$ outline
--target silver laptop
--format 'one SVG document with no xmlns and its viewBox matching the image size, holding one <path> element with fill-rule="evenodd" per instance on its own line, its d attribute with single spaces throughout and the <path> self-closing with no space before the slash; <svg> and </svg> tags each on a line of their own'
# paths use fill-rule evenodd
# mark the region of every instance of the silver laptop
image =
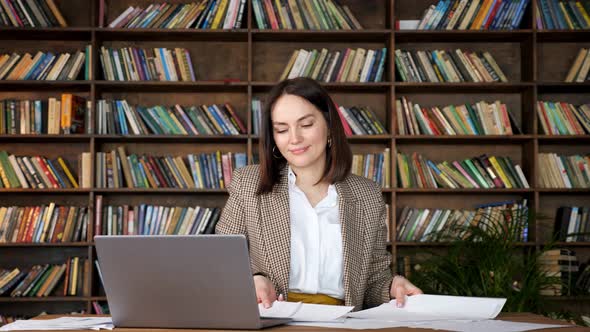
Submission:
<svg viewBox="0 0 590 332">
<path fill-rule="evenodd" d="M 250 265 L 246 238 L 242 235 L 213 235 L 175 236 L 96 236 L 95 239 L 100 269 L 113 322 L 116 327 L 188 328 L 235 329 L 257 329 L 286 323 L 290 319 L 272 319 L 260 317 Z"/>
</svg>

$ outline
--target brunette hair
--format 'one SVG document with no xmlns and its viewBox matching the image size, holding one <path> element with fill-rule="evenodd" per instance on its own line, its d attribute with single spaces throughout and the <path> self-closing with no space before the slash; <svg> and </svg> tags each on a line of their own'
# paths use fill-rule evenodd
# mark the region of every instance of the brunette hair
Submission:
<svg viewBox="0 0 590 332">
<path fill-rule="evenodd" d="M 260 179 L 258 194 L 270 193 L 280 179 L 280 173 L 286 164 L 286 160 L 281 154 L 280 158 L 273 136 L 273 129 L 271 117 L 271 112 L 277 100 L 282 96 L 286 94 L 298 96 L 305 99 L 316 107 L 324 117 L 327 123 L 331 144 L 327 147 L 326 164 L 321 181 L 327 181 L 332 184 L 343 180 L 350 172 L 352 160 L 352 153 L 349 145 L 335 104 L 325 89 L 312 78 L 302 78 L 287 79 L 282 81 L 273 87 L 268 95 L 262 115 L 259 148 L 260 172 Z"/>
</svg>

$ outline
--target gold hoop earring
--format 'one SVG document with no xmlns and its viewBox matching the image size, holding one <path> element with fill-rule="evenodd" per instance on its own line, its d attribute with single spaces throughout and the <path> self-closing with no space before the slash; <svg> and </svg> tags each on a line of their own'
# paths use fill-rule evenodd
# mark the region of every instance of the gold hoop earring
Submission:
<svg viewBox="0 0 590 332">
<path fill-rule="evenodd" d="M 281 159 L 282 157 L 282 155 L 277 156 L 276 154 L 276 150 L 277 146 L 275 146 L 277 145 L 273 146 L 272 151 L 272 156 L 276 159 Z"/>
</svg>

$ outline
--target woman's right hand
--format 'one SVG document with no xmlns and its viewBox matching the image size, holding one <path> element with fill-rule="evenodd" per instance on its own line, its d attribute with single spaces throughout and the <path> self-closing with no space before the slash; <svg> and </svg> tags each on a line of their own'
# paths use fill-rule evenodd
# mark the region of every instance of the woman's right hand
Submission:
<svg viewBox="0 0 590 332">
<path fill-rule="evenodd" d="M 262 303 L 264 308 L 270 308 L 275 300 L 283 301 L 283 295 L 281 294 L 277 297 L 276 291 L 272 283 L 269 279 L 264 276 L 260 275 L 253 276 L 256 293 L 258 303 Z"/>
</svg>

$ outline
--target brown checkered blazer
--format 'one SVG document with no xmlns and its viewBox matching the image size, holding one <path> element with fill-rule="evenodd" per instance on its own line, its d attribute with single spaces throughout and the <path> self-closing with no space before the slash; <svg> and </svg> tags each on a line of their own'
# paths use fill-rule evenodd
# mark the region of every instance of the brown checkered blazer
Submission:
<svg viewBox="0 0 590 332">
<path fill-rule="evenodd" d="M 365 178 L 351 174 L 343 181 L 335 184 L 339 201 L 339 214 L 342 226 L 344 262 L 344 270 L 345 306 L 355 306 L 355 310 L 379 305 L 390 300 L 389 292 L 392 279 L 391 264 L 391 257 L 386 248 L 386 211 L 381 191 L 377 184 Z M 267 276 L 274 285 L 278 294 L 286 295 L 288 290 L 290 267 L 290 240 L 289 199 L 287 175 L 287 166 L 282 170 L 280 181 L 270 194 L 256 195 L 259 182 L 259 165 L 252 165 L 234 171 L 229 189 L 230 196 L 224 208 L 220 219 L 216 227 L 216 233 L 225 234 L 245 234 L 248 240 L 253 273 L 261 273 Z"/>
</svg>

